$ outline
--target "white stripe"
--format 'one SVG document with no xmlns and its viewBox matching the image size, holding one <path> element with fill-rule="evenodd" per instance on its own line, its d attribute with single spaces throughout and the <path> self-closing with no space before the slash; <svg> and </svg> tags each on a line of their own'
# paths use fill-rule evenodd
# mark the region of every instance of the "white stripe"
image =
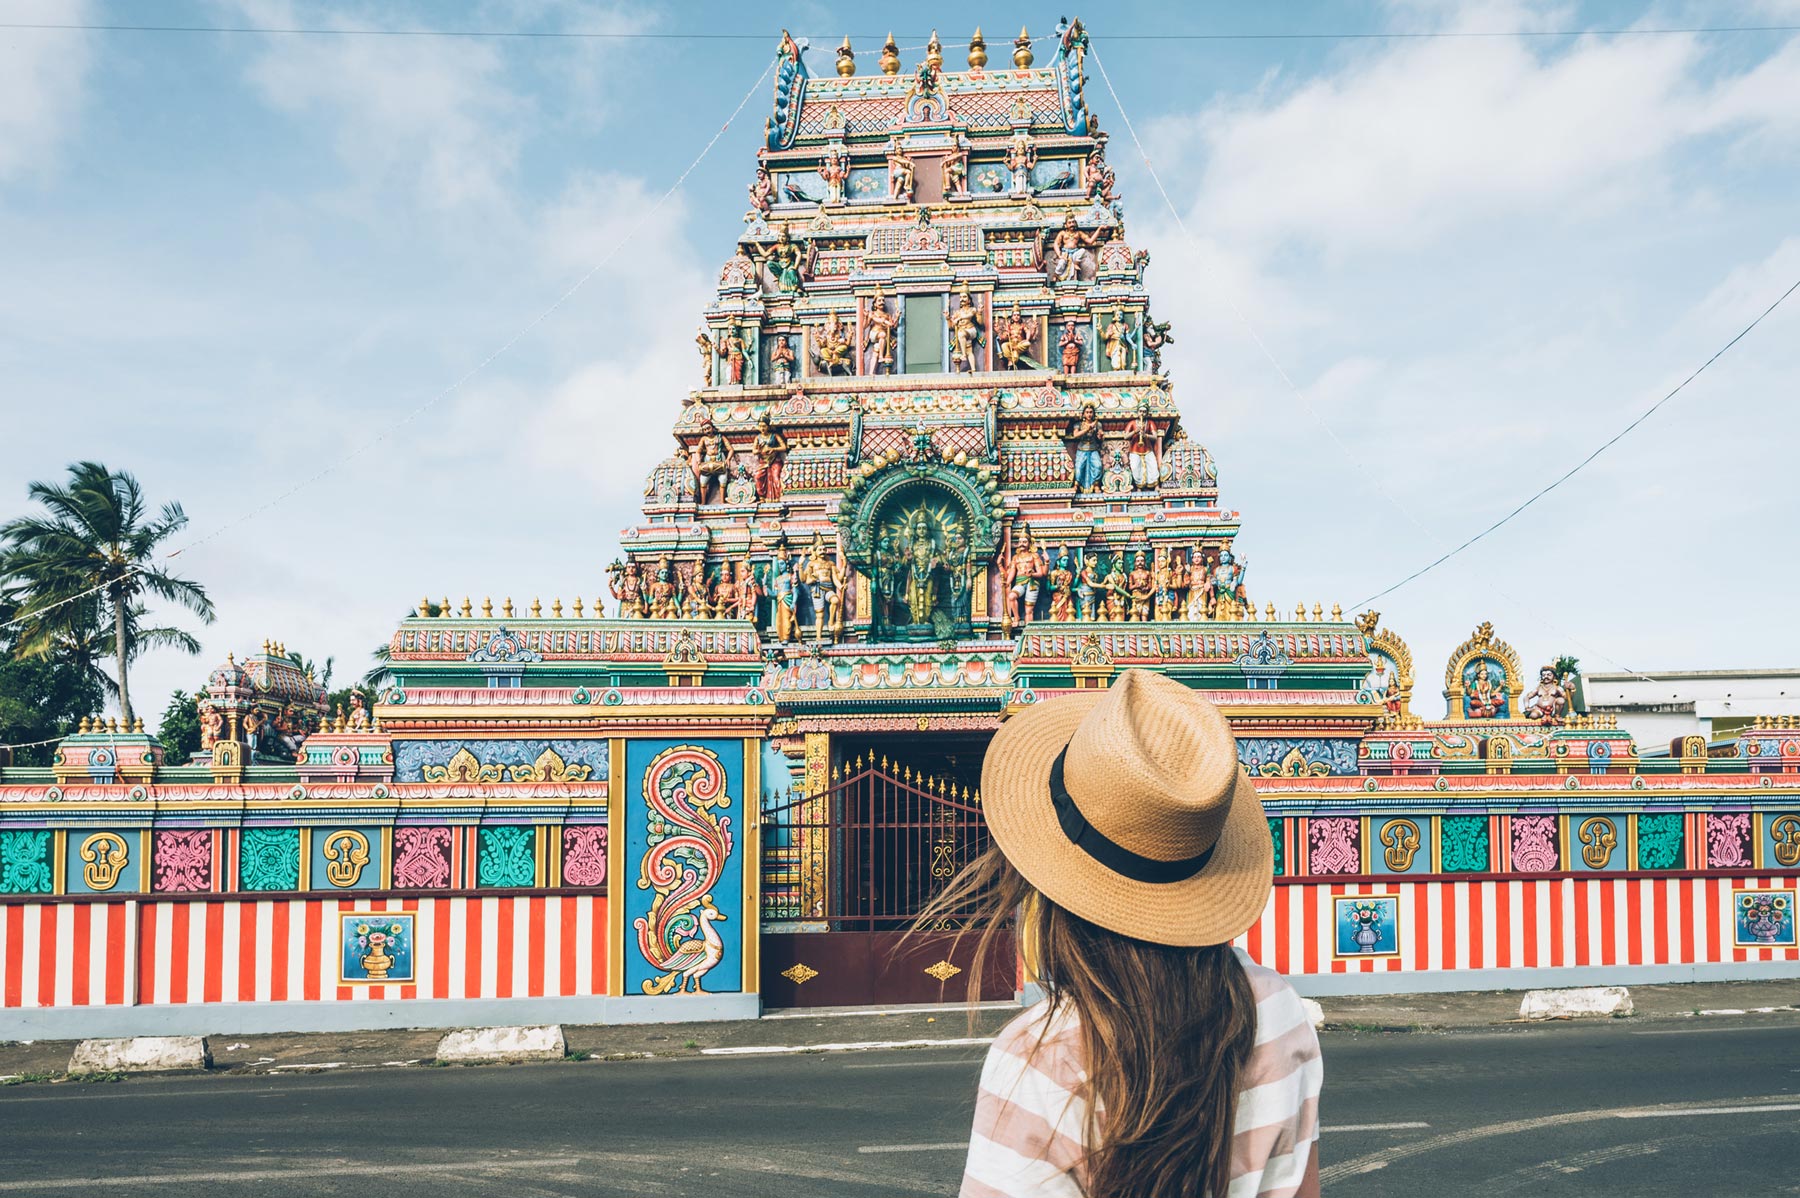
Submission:
<svg viewBox="0 0 1800 1198">
<path fill-rule="evenodd" d="M 1417 899 L 1423 888 L 1420 884 L 1409 882 L 1400 884 L 1397 908 L 1399 916 L 1395 933 L 1399 952 L 1398 959 L 1403 970 L 1418 970 L 1425 968 L 1425 962 L 1416 957 L 1416 925 Z"/>
<path fill-rule="evenodd" d="M 1469 882 L 1455 882 L 1456 910 L 1454 956 L 1454 967 L 1458 969 L 1469 969 L 1471 960 L 1470 945 L 1473 934 L 1470 924 Z"/>
<path fill-rule="evenodd" d="M 595 899 L 589 896 L 577 897 L 573 933 L 576 939 L 575 950 L 575 961 L 576 975 L 574 988 L 575 994 L 586 995 L 593 992 L 591 980 L 593 975 L 594 959 L 592 946 Z"/>
<path fill-rule="evenodd" d="M 1503 901 L 1497 894 L 1501 887 L 1493 881 L 1484 881 L 1479 883 L 1483 912 L 1482 925 L 1480 930 L 1484 968 L 1495 968 L 1498 954 L 1496 908 L 1498 902 Z"/>
<path fill-rule="evenodd" d="M 284 949 L 287 961 L 285 993 L 279 999 L 290 1001 L 300 998 L 304 993 L 306 927 L 305 920 L 305 905 L 303 900 L 287 900 L 288 915 L 287 940 Z"/>
<path fill-rule="evenodd" d="M 170 1003 L 172 968 L 171 903 L 159 902 L 153 904 L 155 911 L 155 939 L 152 948 L 152 1002 L 158 1004 Z"/>
<path fill-rule="evenodd" d="M 1082 1198 L 1080 1188 L 1068 1173 L 1058 1169 L 1043 1159 L 1027 1157 L 980 1135 L 973 1135 L 965 1170 L 968 1177 L 1007 1194 L 1028 1195 L 1032 1198 Z"/>
<path fill-rule="evenodd" d="M 1523 901 L 1524 887 L 1532 883 L 1515 880 L 1507 882 L 1506 900 L 1509 905 L 1509 967 L 1518 968 L 1524 964 L 1525 929 L 1523 919 L 1524 906 Z"/>
<path fill-rule="evenodd" d="M 221 960 L 213 965 L 220 979 L 220 995 L 223 1002 L 234 1002 L 239 1000 L 240 933 L 243 902 L 232 901 L 225 904 L 223 910 L 221 945 Z"/>
<path fill-rule="evenodd" d="M 492 998 L 497 992 L 498 954 L 497 948 L 498 898 L 487 897 L 476 900 L 481 904 L 481 944 L 469 946 L 469 951 L 480 951 L 481 963 L 479 974 L 480 994 L 471 997 Z"/>
<path fill-rule="evenodd" d="M 512 972 L 511 994 L 515 997 L 530 996 L 529 966 L 531 953 L 530 936 L 530 908 L 534 899 L 527 896 L 516 898 L 513 902 Z"/>
<path fill-rule="evenodd" d="M 1680 931 L 1682 926 L 1680 916 L 1681 884 L 1679 879 L 1669 879 L 1664 887 L 1665 910 L 1664 914 L 1664 940 L 1666 947 L 1666 958 L 1656 963 L 1685 963 L 1682 956 Z"/>
<path fill-rule="evenodd" d="M 1627 966 L 1630 962 L 1630 943 L 1633 930 L 1629 915 L 1629 891 L 1640 884 L 1634 880 L 1619 880 L 1604 883 L 1612 897 L 1614 910 L 1614 964 Z"/>
<path fill-rule="evenodd" d="M 1308 1142 L 1295 1145 L 1293 1152 L 1268 1158 L 1261 1170 L 1233 1178 L 1228 1188 L 1228 1198 L 1244 1198 L 1278 1189 L 1297 1189 L 1304 1176 L 1312 1145 Z"/>
<path fill-rule="evenodd" d="M 41 908 L 35 904 L 26 904 L 23 908 L 22 928 L 21 983 L 21 1002 L 24 1007 L 33 1007 L 41 1005 L 38 993 L 39 964 L 39 951 Z"/>
<path fill-rule="evenodd" d="M 1562 923 L 1562 951 L 1560 956 L 1546 963 L 1553 967 L 1563 967 L 1573 965 L 1576 959 L 1575 941 L 1576 935 L 1574 889 L 1577 883 L 1572 879 L 1564 879 L 1561 883 L 1564 900 L 1558 904 L 1558 913 Z"/>
<path fill-rule="evenodd" d="M 210 904 L 202 901 L 189 902 L 187 930 L 187 987 L 186 1002 L 190 1004 L 203 1003 L 205 994 L 206 954 L 208 915 Z"/>
<path fill-rule="evenodd" d="M 1277 990 L 1257 1004 L 1255 1039 L 1254 1043 L 1259 1046 L 1280 1037 L 1308 1019 L 1298 994 L 1284 981 Z"/>
<path fill-rule="evenodd" d="M 1078 1144 L 1085 1140 L 1088 1109 L 1086 1103 L 1047 1075 L 997 1044 L 989 1053 L 981 1074 L 980 1089 L 996 1096 L 1015 1108 L 1043 1119 L 1055 1133 L 1067 1136 Z"/>
<path fill-rule="evenodd" d="M 74 948 L 73 924 L 74 920 L 74 904 L 64 903 L 55 905 L 51 908 L 54 912 L 57 956 L 53 982 L 53 1001 L 56 1006 L 65 1007 L 73 1004 Z"/>
<path fill-rule="evenodd" d="M 543 994 L 547 996 L 561 994 L 562 947 L 563 943 L 562 916 L 563 903 L 559 897 L 546 896 L 537 900 L 544 904 L 544 939 L 541 951 L 544 967 Z"/>
<path fill-rule="evenodd" d="M 1323 1060 L 1315 1055 L 1302 1063 L 1288 1075 L 1265 1084 L 1240 1091 L 1234 1134 L 1270 1126 L 1289 1124 L 1296 1118 L 1306 1100 L 1316 1098 L 1322 1088 Z"/>
<path fill-rule="evenodd" d="M 88 983 L 88 1003 L 95 1006 L 106 1005 L 106 967 L 110 952 L 111 934 L 115 920 L 122 920 L 125 907 L 122 903 L 94 904 L 94 911 L 90 919 L 90 937 L 88 958 L 86 963 Z"/>
</svg>

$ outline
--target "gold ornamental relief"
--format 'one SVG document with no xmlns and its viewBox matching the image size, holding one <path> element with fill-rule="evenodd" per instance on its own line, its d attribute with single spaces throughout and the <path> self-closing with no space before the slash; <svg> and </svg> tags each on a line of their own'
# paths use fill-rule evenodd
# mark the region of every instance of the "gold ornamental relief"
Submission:
<svg viewBox="0 0 1800 1198">
<path fill-rule="evenodd" d="M 807 982 L 819 976 L 818 971 L 802 963 L 798 963 L 786 970 L 782 971 L 780 976 L 784 977 L 797 986 L 803 985 Z"/>
<path fill-rule="evenodd" d="M 1603 868 L 1608 862 L 1617 843 L 1617 831 L 1613 820 L 1603 817 L 1591 817 L 1580 824 L 1577 834 L 1578 839 L 1583 846 L 1582 857 L 1585 864 L 1594 869 Z"/>
<path fill-rule="evenodd" d="M 940 961 L 924 969 L 925 973 L 935 978 L 941 983 L 947 982 L 950 978 L 962 972 L 961 968 L 945 960 Z"/>
<path fill-rule="evenodd" d="M 1773 853 L 1777 863 L 1786 869 L 1800 864 L 1800 818 L 1793 815 L 1784 815 L 1773 820 L 1770 826 L 1770 834 L 1773 841 Z"/>
<path fill-rule="evenodd" d="M 82 844 L 78 853 L 83 862 L 83 880 L 91 890 L 99 892 L 109 891 L 116 885 L 129 860 L 127 845 L 123 838 L 109 831 L 89 835 Z"/>
<path fill-rule="evenodd" d="M 368 838 L 360 832 L 346 829 L 335 832 L 326 838 L 322 851 L 327 863 L 325 871 L 328 881 L 341 889 L 356 885 L 364 869 L 370 862 L 370 848 Z"/>
<path fill-rule="evenodd" d="M 1388 820 L 1379 833 L 1379 839 L 1384 848 L 1383 856 L 1384 862 L 1390 870 L 1401 872 L 1409 870 L 1421 845 L 1420 829 L 1414 821 L 1404 819 Z"/>
</svg>

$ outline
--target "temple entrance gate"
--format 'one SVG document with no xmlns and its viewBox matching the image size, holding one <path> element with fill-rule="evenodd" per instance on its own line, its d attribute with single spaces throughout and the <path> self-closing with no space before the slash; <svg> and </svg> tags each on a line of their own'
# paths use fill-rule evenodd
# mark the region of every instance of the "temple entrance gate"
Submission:
<svg viewBox="0 0 1800 1198">
<path fill-rule="evenodd" d="M 966 864 L 979 856 L 990 843 L 977 791 L 941 775 L 931 775 L 867 750 L 833 771 L 829 785 L 816 795 L 797 788 L 763 811 L 761 989 L 765 1005 L 774 1007 L 963 1001 L 980 929 L 971 929 L 959 945 L 955 935 L 967 926 L 964 917 L 954 911 L 935 928 L 900 944 L 914 919 Z M 1017 983 L 1010 935 L 984 973 L 983 999 L 1011 999 Z"/>
</svg>

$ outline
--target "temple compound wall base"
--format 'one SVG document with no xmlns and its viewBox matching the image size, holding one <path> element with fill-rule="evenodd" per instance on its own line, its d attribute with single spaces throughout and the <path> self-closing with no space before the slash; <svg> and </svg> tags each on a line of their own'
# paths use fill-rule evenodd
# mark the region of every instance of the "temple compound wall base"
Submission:
<svg viewBox="0 0 1800 1198">
<path fill-rule="evenodd" d="M 1278 882 L 1245 948 L 1316 994 L 1800 974 L 1800 729 L 1783 716 L 1724 739 L 1639 745 L 1611 719 L 1585 715 L 1568 669 L 1527 664 L 1485 621 L 1444 662 L 1442 718 L 1428 718 L 1411 647 L 1376 614 L 1256 598 L 1201 422 L 1180 410 L 1163 357 L 1173 330 L 1152 316 L 1148 253 L 1130 243 L 1103 132 L 1085 100 L 1085 31 L 1066 23 L 1045 66 L 1027 35 L 994 67 L 978 39 L 955 72 L 937 38 L 908 73 L 891 43 L 871 76 L 840 53 L 835 76 L 812 77 L 802 48 L 784 35 L 744 223 L 701 318 L 695 390 L 669 400 L 673 448 L 648 470 L 642 510 L 594 601 L 423 598 L 389 643 L 392 679 L 373 706 L 327 711 L 324 692 L 280 642 L 216 669 L 201 700 L 202 754 L 176 768 L 143 730 L 85 723 L 44 770 L 0 766 L 0 1036 L 741 1017 L 767 1006 L 943 1001 L 964 995 L 971 950 L 955 912 L 897 952 L 901 935 L 952 876 L 989 846 L 980 793 L 982 752 L 998 725 L 1017 711 L 1146 668 L 1181 680 L 1223 709 L 1268 812 Z M 993 997 L 1027 985 L 1008 945 Z"/>
</svg>

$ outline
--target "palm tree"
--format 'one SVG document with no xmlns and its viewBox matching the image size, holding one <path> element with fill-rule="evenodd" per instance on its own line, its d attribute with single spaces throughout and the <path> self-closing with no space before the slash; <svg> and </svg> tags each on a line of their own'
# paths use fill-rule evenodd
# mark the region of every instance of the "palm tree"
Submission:
<svg viewBox="0 0 1800 1198">
<path fill-rule="evenodd" d="M 197 654 L 201 646 L 189 633 L 172 627 L 145 627 L 145 595 L 180 604 L 210 625 L 215 608 L 201 585 L 172 574 L 153 560 L 160 544 L 188 523 L 180 504 L 168 503 L 152 518 L 136 478 L 92 461 L 71 465 L 68 484 L 31 483 L 27 494 L 45 508 L 45 514 L 20 517 L 0 526 L 0 583 L 17 606 L 15 654 L 41 657 L 65 650 L 98 675 L 97 660 L 108 655 L 116 662 L 115 678 L 104 678 L 107 688 L 117 694 L 121 715 L 128 724 L 133 721 L 128 678 L 129 665 L 146 649 L 170 647 Z"/>
</svg>

